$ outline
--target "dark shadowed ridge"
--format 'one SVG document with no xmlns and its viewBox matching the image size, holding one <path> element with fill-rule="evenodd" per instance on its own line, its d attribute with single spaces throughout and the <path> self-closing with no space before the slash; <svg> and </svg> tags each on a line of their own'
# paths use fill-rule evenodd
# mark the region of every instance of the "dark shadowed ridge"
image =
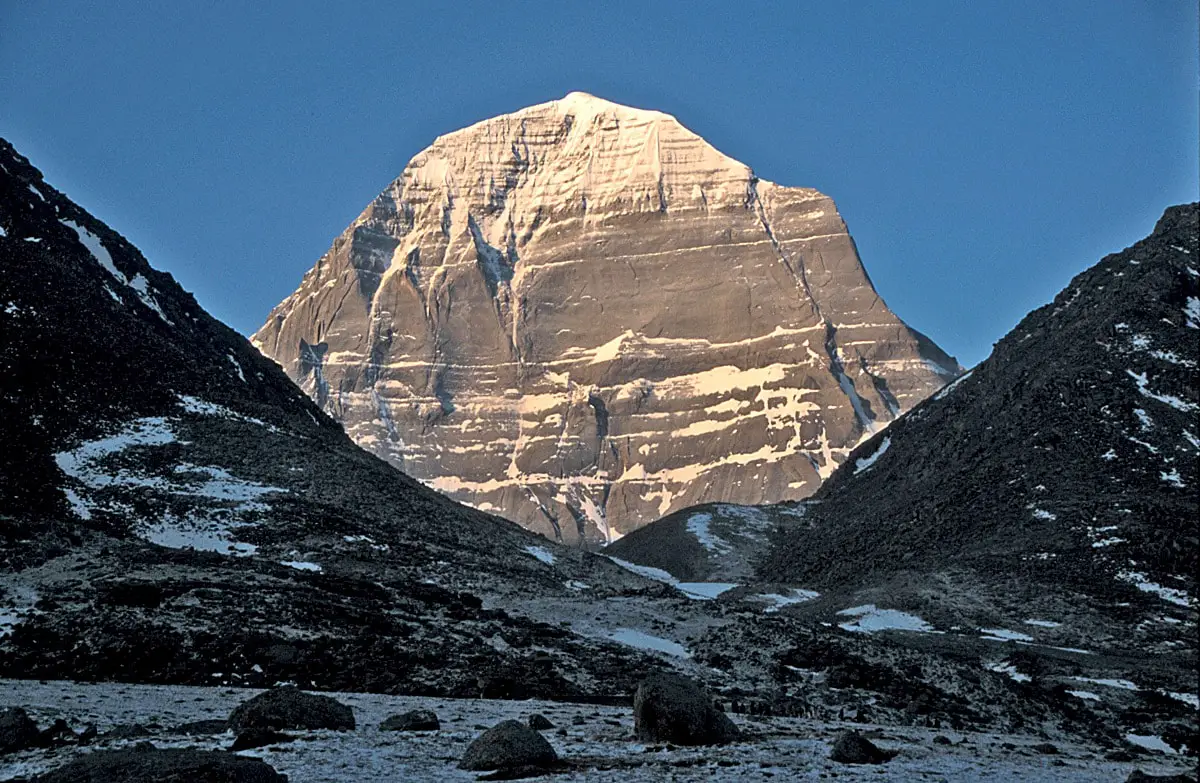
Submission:
<svg viewBox="0 0 1200 783">
<path fill-rule="evenodd" d="M 561 549 L 509 523 L 442 498 L 361 449 L 246 340 L 208 315 L 169 275 L 155 270 L 131 243 L 44 182 L 40 173 L 6 142 L 0 140 L 0 378 L 0 614 L 16 621 L 0 629 L 0 676 L 255 685 L 291 680 L 305 686 L 472 695 L 602 698 L 629 689 L 639 655 L 603 642 L 585 642 L 556 627 L 482 608 L 482 595 L 562 593 L 571 578 L 619 586 L 643 582 L 601 558 Z M 502 632 L 563 654 L 556 666 L 487 640 Z"/>
<path fill-rule="evenodd" d="M 1200 319 L 1200 250 L 1197 246 L 1197 204 L 1168 208 L 1149 237 L 1078 275 L 1051 303 L 1029 314 L 978 367 L 857 448 L 803 509 L 804 522 L 779 531 L 760 571 L 766 579 L 797 581 L 818 589 L 874 583 L 897 574 L 965 570 L 986 576 L 1063 586 L 1098 595 L 1155 597 L 1183 604 L 1194 594 L 1197 559 L 1197 454 L 1200 449 L 1196 380 Z"/>
</svg>

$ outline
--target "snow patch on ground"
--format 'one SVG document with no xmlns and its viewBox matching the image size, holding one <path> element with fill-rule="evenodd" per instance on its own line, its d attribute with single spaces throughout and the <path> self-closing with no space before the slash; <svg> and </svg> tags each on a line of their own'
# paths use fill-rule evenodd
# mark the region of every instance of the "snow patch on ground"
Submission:
<svg viewBox="0 0 1200 783">
<path fill-rule="evenodd" d="M 320 565 L 312 562 L 304 561 L 281 561 L 281 564 L 297 570 L 315 572 L 320 572 L 323 570 Z"/>
<path fill-rule="evenodd" d="M 996 641 L 1015 641 L 1030 642 L 1034 641 L 1033 637 L 1027 634 L 1006 629 L 997 629 L 981 628 L 980 631 L 983 638 Z"/>
<path fill-rule="evenodd" d="M 1142 591 L 1155 594 L 1164 600 L 1177 605 L 1185 607 L 1190 606 L 1190 600 L 1186 591 L 1179 589 L 1166 587 L 1150 581 L 1148 576 L 1144 573 L 1132 571 L 1122 571 L 1116 576 L 1120 580 L 1130 583 Z"/>
<path fill-rule="evenodd" d="M 872 633 L 888 630 L 899 630 L 915 632 L 934 632 L 933 626 L 915 615 L 891 609 L 879 609 L 874 603 L 841 610 L 838 615 L 855 617 L 855 620 L 839 624 L 840 628 L 851 632 Z"/>
<path fill-rule="evenodd" d="M 524 548 L 527 553 L 540 561 L 549 565 L 553 565 L 556 559 L 554 554 L 549 550 L 544 547 L 536 545 L 529 545 Z"/>
<path fill-rule="evenodd" d="M 1154 735 L 1139 735 L 1130 733 L 1125 735 L 1125 739 L 1129 742 L 1149 750 L 1156 751 L 1168 754 L 1177 754 L 1178 752 L 1164 741 L 1161 737 Z"/>
<path fill-rule="evenodd" d="M 756 597 L 769 601 L 769 605 L 763 611 L 767 613 L 774 613 L 779 611 L 785 606 L 810 601 L 820 596 L 819 592 L 797 588 L 790 590 L 788 594 L 769 593 L 765 594 L 760 594 Z"/>
<path fill-rule="evenodd" d="M 947 396 L 964 381 L 971 377 L 974 370 L 972 369 L 962 375 L 945 386 L 934 395 L 934 399 L 941 400 Z"/>
<path fill-rule="evenodd" d="M 1167 691 L 1163 691 L 1167 696 L 1189 705 L 1195 709 L 1200 709 L 1200 695 L 1192 693 L 1188 693 Z"/>
<path fill-rule="evenodd" d="M 35 607 L 39 597 L 34 590 L 24 587 L 14 587 L 7 590 L 7 599 L 10 605 L 5 608 L 0 608 L 0 637 L 6 635 L 31 615 L 36 613 Z"/>
<path fill-rule="evenodd" d="M 1121 679 L 1114 679 L 1092 678 L 1077 676 L 1071 678 L 1076 681 L 1099 685 L 1106 687 L 1134 691 L 1140 690 L 1139 686 L 1129 680 Z"/>
<path fill-rule="evenodd" d="M 688 532 L 694 536 L 700 544 L 712 554 L 721 554 L 728 553 L 732 548 L 729 543 L 712 532 L 710 526 L 712 515 L 708 513 L 694 513 L 688 519 L 686 525 Z"/>
<path fill-rule="evenodd" d="M 1048 628 L 1056 628 L 1061 626 L 1061 623 L 1042 619 L 1027 619 L 1022 622 L 1027 625 Z"/>
<path fill-rule="evenodd" d="M 74 513 L 82 519 L 90 519 L 94 513 L 104 510 L 125 510 L 107 494 L 110 490 L 143 491 L 199 500 L 201 504 L 183 516 L 168 510 L 151 519 L 131 519 L 131 531 L 139 537 L 157 545 L 243 555 L 253 554 L 258 547 L 235 541 L 236 530 L 250 525 L 246 515 L 270 510 L 261 500 L 267 495 L 286 493 L 285 489 L 238 478 L 222 468 L 182 463 L 175 465 L 169 475 L 154 475 L 120 458 L 131 449 L 161 446 L 178 442 L 169 420 L 163 417 L 145 417 L 125 424 L 115 434 L 82 443 L 75 448 L 55 454 L 55 462 L 64 474 L 79 483 L 80 487 L 64 487 L 63 491 Z"/>
<path fill-rule="evenodd" d="M 735 583 L 697 582 L 679 582 L 675 586 L 689 597 L 700 600 L 712 600 L 722 594 L 739 586 Z"/>
<path fill-rule="evenodd" d="M 854 472 L 856 475 L 872 467 L 883 454 L 887 451 L 890 446 L 890 436 L 885 436 L 879 446 L 877 450 L 867 457 L 858 459 L 857 458 Z"/>
<path fill-rule="evenodd" d="M 609 634 L 607 638 L 630 647 L 660 652 L 673 656 L 685 658 L 690 658 L 691 654 L 681 645 L 675 642 L 628 628 L 619 628 Z"/>
<path fill-rule="evenodd" d="M 1067 693 L 1083 700 L 1096 701 L 1101 701 L 1101 697 L 1094 692 L 1081 690 L 1068 690 Z"/>
<path fill-rule="evenodd" d="M 668 572 L 664 570 L 652 567 L 640 565 L 611 556 L 606 556 L 610 560 L 619 566 L 629 571 L 645 578 L 673 585 L 677 584 L 678 580 Z"/>
<path fill-rule="evenodd" d="M 1200 410 L 1200 406 L 1174 396 L 1155 393 L 1149 387 L 1149 381 L 1147 373 L 1137 373 L 1127 368 L 1126 372 L 1134 381 L 1140 394 L 1146 397 L 1163 403 L 1184 412 L 1189 412 Z"/>
<path fill-rule="evenodd" d="M 1013 664 L 1006 662 L 993 662 L 985 664 L 985 668 L 993 672 L 1005 674 L 1015 681 L 1020 682 L 1029 682 L 1033 678 L 1029 675 L 1019 672 Z"/>
</svg>

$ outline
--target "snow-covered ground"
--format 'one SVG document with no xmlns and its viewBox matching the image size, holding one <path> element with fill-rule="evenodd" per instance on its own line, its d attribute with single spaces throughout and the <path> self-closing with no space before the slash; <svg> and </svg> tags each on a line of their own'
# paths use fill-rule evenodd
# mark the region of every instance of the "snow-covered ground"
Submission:
<svg viewBox="0 0 1200 783">
<path fill-rule="evenodd" d="M 720 748 L 664 748 L 633 740 L 631 708 L 528 701 L 458 700 L 359 694 L 334 694 L 354 709 L 358 729 L 353 732 L 298 732 L 298 741 L 242 752 L 265 760 L 295 783 L 371 783 L 389 781 L 472 781 L 476 775 L 455 768 L 468 743 L 485 728 L 505 719 L 523 720 L 533 712 L 541 713 L 566 733 L 549 730 L 543 733 L 572 769 L 538 779 L 603 781 L 818 780 L 834 777 L 845 781 L 928 780 L 1120 781 L 1135 767 L 1153 773 L 1177 772 L 1188 766 L 1183 759 L 1151 750 L 1138 764 L 1106 762 L 1097 749 L 1059 743 L 1059 753 L 1049 757 L 1032 750 L 1039 737 L 943 732 L 954 744 L 934 745 L 935 730 L 883 728 L 857 724 L 821 723 L 795 718 L 753 718 L 736 714 L 735 721 L 750 735 L 746 741 Z M 167 727 L 194 720 L 221 718 L 258 691 L 237 689 L 23 681 L 0 681 L 0 703 L 25 707 L 43 726 L 61 716 L 78 729 L 90 721 L 102 732 L 117 725 L 137 723 Z M 847 725 L 864 732 L 882 747 L 901 751 L 898 757 L 882 767 L 841 765 L 827 760 L 832 737 Z M 23 753 L 0 758 L 0 781 L 40 773 L 85 750 L 64 749 Z M 440 732 L 380 732 L 377 725 L 389 715 L 417 708 L 432 709 L 442 720 Z M 158 747 L 224 748 L 232 742 L 231 734 L 179 738 L 162 733 L 149 738 Z M 120 747 L 134 740 L 99 743 L 90 747 Z"/>
</svg>

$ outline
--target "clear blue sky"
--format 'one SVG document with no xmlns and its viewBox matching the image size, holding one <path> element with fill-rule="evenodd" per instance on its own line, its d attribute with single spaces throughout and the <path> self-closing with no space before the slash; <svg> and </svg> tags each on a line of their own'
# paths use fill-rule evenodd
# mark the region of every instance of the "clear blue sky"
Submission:
<svg viewBox="0 0 1200 783">
<path fill-rule="evenodd" d="M 246 334 L 256 329 L 342 229 L 432 138 L 483 118 L 581 90 L 632 105 L 666 111 L 768 180 L 822 189 L 838 202 L 877 288 L 897 313 L 971 366 L 1027 311 L 1048 301 L 1075 273 L 1148 233 L 1165 206 L 1198 198 L 1198 18 L 1193 0 L 801 3 L 367 2 L 355 4 L 304 2 L 0 2 L 0 130 L 60 188 L 139 245 L 155 265 L 173 273 L 212 313 Z"/>
</svg>

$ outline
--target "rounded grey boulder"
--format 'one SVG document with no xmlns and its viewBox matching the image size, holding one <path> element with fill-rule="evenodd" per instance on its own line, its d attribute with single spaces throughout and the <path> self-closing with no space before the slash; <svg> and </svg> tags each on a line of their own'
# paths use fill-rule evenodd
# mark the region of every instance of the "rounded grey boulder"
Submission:
<svg viewBox="0 0 1200 783">
<path fill-rule="evenodd" d="M 524 767 L 545 769 L 558 765 L 557 754 L 547 740 L 536 731 L 514 720 L 506 720 L 487 730 L 470 744 L 458 766 L 465 770 L 504 770 Z"/>
<path fill-rule="evenodd" d="M 260 759 L 242 757 L 228 752 L 185 749 L 145 750 L 131 749 L 127 750 L 107 750 L 81 755 L 59 768 L 33 778 L 33 783 L 287 783 L 288 778 Z"/>
<path fill-rule="evenodd" d="M 250 729 L 286 730 L 291 729 L 311 730 L 316 729 L 353 730 L 356 724 L 351 708 L 328 696 L 306 693 L 293 686 L 283 686 L 268 690 L 238 706 L 230 715 L 229 726 L 237 733 Z"/>
<path fill-rule="evenodd" d="M 528 716 L 527 723 L 529 727 L 535 730 L 547 730 L 555 728 L 554 724 L 542 714 L 538 713 L 534 713 Z"/>
<path fill-rule="evenodd" d="M 7 708 L 0 712 L 0 755 L 21 751 L 33 746 L 38 741 L 40 733 L 37 725 L 22 708 Z"/>
<path fill-rule="evenodd" d="M 647 678 L 639 684 L 634 699 L 634 730 L 638 739 L 655 742 L 668 742 L 680 745 L 704 745 L 725 744 L 738 739 L 740 732 L 731 719 L 715 707 L 711 698 L 694 682 L 684 677 L 670 674 L 658 674 Z"/>
<path fill-rule="evenodd" d="M 429 710 L 418 709 L 388 717 L 378 727 L 383 731 L 435 731 L 440 729 L 440 723 L 436 714 Z"/>
</svg>

